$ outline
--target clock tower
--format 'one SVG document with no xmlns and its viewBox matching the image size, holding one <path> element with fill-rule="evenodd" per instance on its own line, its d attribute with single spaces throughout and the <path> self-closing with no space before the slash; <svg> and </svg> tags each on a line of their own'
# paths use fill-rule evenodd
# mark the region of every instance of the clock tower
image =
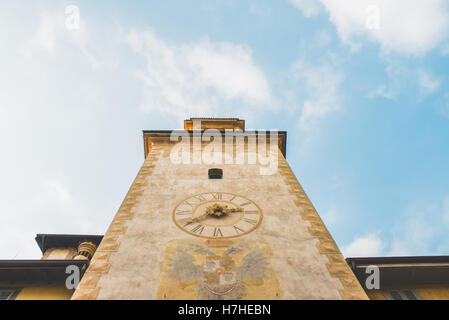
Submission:
<svg viewBox="0 0 449 320">
<path fill-rule="evenodd" d="M 366 295 L 286 161 L 286 132 L 246 131 L 244 120 L 236 119 L 195 118 L 185 121 L 184 130 L 170 131 L 143 131 L 145 161 L 98 248 L 72 299 L 209 299 L 218 300 L 241 299 L 367 299 Z"/>
</svg>

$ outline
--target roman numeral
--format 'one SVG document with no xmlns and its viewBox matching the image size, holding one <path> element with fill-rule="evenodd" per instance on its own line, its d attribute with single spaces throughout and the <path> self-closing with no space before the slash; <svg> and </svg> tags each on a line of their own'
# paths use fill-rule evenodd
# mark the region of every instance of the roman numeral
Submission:
<svg viewBox="0 0 449 320">
<path fill-rule="evenodd" d="M 204 226 L 200 224 L 201 225 L 197 225 L 195 228 L 194 227 L 191 231 L 195 233 L 202 234 L 203 230 L 204 230 Z"/>
<path fill-rule="evenodd" d="M 250 202 L 246 202 L 242 204 L 240 204 L 241 207 L 251 204 Z"/>
<path fill-rule="evenodd" d="M 214 231 L 213 236 L 216 237 L 223 237 L 223 236 L 222 232 L 220 228 L 215 228 Z"/>
<path fill-rule="evenodd" d="M 258 221 L 257 220 L 245 218 L 244 220 L 243 218 L 243 220 L 252 225 L 256 225 Z"/>
<path fill-rule="evenodd" d="M 190 215 L 191 213 L 191 211 L 187 210 L 179 210 L 181 211 L 177 211 L 176 214 L 177 215 Z"/>
<path fill-rule="evenodd" d="M 234 196 L 228 201 L 232 202 L 236 197 L 237 196 Z"/>
<path fill-rule="evenodd" d="M 190 203 L 188 201 L 184 201 L 184 204 L 187 205 L 188 205 L 193 208 L 194 206 Z"/>
<path fill-rule="evenodd" d="M 202 202 L 207 200 L 201 195 L 199 195 L 194 198 L 198 199 L 201 203 Z"/>
<path fill-rule="evenodd" d="M 235 226 L 234 227 L 234 228 L 237 234 L 239 234 L 239 231 L 241 233 L 245 232 L 245 231 Z"/>
<path fill-rule="evenodd" d="M 215 193 L 217 194 L 212 193 L 212 195 L 213 199 L 218 200 L 222 200 L 222 194 L 220 193 Z"/>
<path fill-rule="evenodd" d="M 183 218 L 185 219 L 180 219 L 179 222 L 182 226 L 183 224 L 183 227 L 185 227 L 193 223 L 193 221 L 192 220 L 188 218 Z"/>
<path fill-rule="evenodd" d="M 246 211 L 243 213 L 248 214 L 259 214 L 259 212 L 257 211 Z"/>
</svg>

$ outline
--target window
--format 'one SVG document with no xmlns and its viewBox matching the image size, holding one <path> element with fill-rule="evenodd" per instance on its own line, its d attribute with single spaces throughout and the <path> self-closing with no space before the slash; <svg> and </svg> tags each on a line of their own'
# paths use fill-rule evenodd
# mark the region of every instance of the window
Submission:
<svg viewBox="0 0 449 320">
<path fill-rule="evenodd" d="M 389 291 L 388 294 L 391 300 L 420 300 L 416 294 L 411 290 L 396 290 L 394 291 Z"/>
<path fill-rule="evenodd" d="M 0 300 L 13 300 L 18 292 L 17 291 L 16 289 L 0 289 Z"/>
<path fill-rule="evenodd" d="M 208 172 L 209 179 L 222 179 L 223 175 L 223 170 L 219 168 L 211 168 L 213 169 L 209 169 Z"/>
</svg>

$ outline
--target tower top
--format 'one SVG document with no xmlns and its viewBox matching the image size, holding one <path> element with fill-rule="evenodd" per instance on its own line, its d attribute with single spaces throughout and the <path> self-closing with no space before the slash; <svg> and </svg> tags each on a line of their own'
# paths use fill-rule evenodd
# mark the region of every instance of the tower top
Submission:
<svg viewBox="0 0 449 320">
<path fill-rule="evenodd" d="M 233 130 L 239 129 L 243 131 L 245 130 L 245 120 L 241 120 L 237 118 L 191 118 L 184 121 L 184 129 L 189 131 L 194 129 L 199 130 L 215 129 L 220 130 L 231 129 L 235 129 Z M 197 123 L 201 123 L 201 128 L 197 127 Z"/>
<path fill-rule="evenodd" d="M 238 118 L 211 118 L 206 117 L 202 118 L 191 118 L 184 121 L 184 130 L 192 133 L 193 130 L 201 130 L 216 129 L 223 133 L 227 130 L 241 130 L 246 134 L 257 133 L 258 131 L 245 131 L 245 121 Z M 145 158 L 147 157 L 154 143 L 169 144 L 174 142 L 170 140 L 173 132 L 179 131 L 177 130 L 143 130 L 143 134 Z M 287 131 L 277 131 L 278 135 L 278 145 L 285 158 L 286 154 Z"/>
</svg>

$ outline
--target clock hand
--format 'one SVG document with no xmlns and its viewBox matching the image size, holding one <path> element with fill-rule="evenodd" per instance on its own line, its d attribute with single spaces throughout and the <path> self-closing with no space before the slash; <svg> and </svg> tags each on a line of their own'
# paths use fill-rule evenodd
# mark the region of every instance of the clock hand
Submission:
<svg viewBox="0 0 449 320">
<path fill-rule="evenodd" d="M 217 204 L 214 205 L 207 208 L 205 213 L 197 217 L 190 219 L 189 220 L 190 223 L 201 220 L 208 216 L 214 216 L 219 217 L 225 214 L 231 213 L 234 212 L 241 212 L 244 210 L 243 209 L 239 207 L 237 208 L 227 209 L 227 207 L 224 207 Z"/>
<path fill-rule="evenodd" d="M 207 212 L 205 213 L 200 216 L 193 218 L 189 219 L 188 222 L 190 222 L 190 223 L 198 221 L 203 219 L 209 215 L 209 213 Z"/>
<path fill-rule="evenodd" d="M 241 212 L 244 210 L 242 208 L 235 208 L 231 209 L 224 209 L 223 212 L 224 213 Z"/>
</svg>

